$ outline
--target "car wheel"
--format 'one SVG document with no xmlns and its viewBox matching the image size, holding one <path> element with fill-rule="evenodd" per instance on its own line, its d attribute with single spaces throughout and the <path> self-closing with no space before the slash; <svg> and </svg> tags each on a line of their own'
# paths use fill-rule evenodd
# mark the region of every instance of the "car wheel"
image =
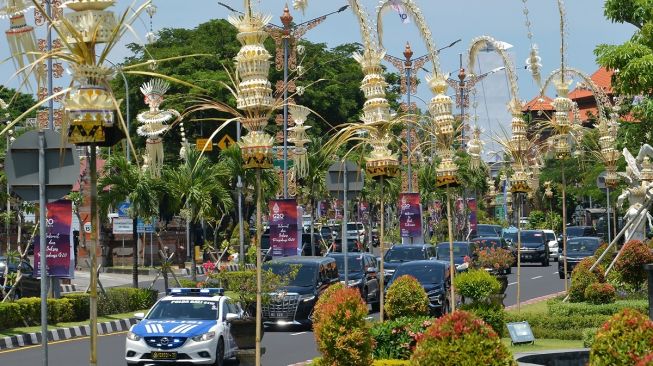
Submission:
<svg viewBox="0 0 653 366">
<path fill-rule="evenodd" d="M 559 260 L 558 256 L 557 258 L 556 256 L 554 259 L 554 262 L 558 262 Z"/>
<path fill-rule="evenodd" d="M 380 299 L 376 299 L 376 301 L 371 303 L 371 311 L 374 312 L 379 312 L 380 310 Z"/>
<path fill-rule="evenodd" d="M 224 346 L 224 342 L 222 338 L 218 339 L 218 344 L 216 350 L 216 359 L 214 365 L 217 366 L 223 366 L 224 364 L 224 357 L 225 351 Z"/>
<path fill-rule="evenodd" d="M 512 272 L 512 268 L 510 267 L 508 267 L 505 272 L 506 272 L 506 274 L 510 275 Z"/>
<path fill-rule="evenodd" d="M 361 296 L 365 304 L 366 303 L 367 305 L 369 298 L 368 300 L 369 294 L 368 296 L 368 291 L 367 287 L 364 287 L 361 292 Z"/>
<path fill-rule="evenodd" d="M 559 270 L 559 277 L 560 279 L 564 279 L 565 278 L 563 270 Z"/>
<path fill-rule="evenodd" d="M 544 268 L 545 267 L 549 266 L 548 258 L 547 258 L 543 260 L 541 264 Z"/>
</svg>

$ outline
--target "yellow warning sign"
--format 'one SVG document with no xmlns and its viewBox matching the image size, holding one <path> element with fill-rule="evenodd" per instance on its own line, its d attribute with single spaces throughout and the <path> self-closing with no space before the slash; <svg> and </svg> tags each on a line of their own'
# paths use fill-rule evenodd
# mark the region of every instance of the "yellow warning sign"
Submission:
<svg viewBox="0 0 653 366">
<path fill-rule="evenodd" d="M 196 140 L 196 149 L 199 151 L 212 151 L 213 149 L 213 143 L 208 140 L 210 139 L 198 138 Z"/>
<path fill-rule="evenodd" d="M 224 150 L 230 147 L 236 143 L 234 139 L 230 136 L 228 135 L 224 135 L 222 139 L 217 143 L 217 146 L 222 150 Z"/>
</svg>

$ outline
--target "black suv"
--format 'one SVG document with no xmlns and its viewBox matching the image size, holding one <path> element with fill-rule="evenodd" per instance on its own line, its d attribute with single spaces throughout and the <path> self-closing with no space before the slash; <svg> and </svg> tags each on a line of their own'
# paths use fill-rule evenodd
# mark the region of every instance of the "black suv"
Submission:
<svg viewBox="0 0 653 366">
<path fill-rule="evenodd" d="M 418 260 L 425 260 L 437 258 L 436 248 L 434 246 L 427 244 L 422 244 L 404 245 L 398 244 L 400 245 L 394 245 L 385 253 L 384 260 L 384 274 L 386 281 L 391 277 L 397 267 L 403 263 Z"/>
<path fill-rule="evenodd" d="M 511 266 L 516 266 L 517 260 L 517 256 L 516 243 L 513 245 L 509 245 L 505 239 L 501 237 L 483 237 L 481 238 L 476 238 L 471 241 L 474 245 L 474 251 L 484 249 L 497 248 L 501 248 L 510 251 L 514 259 Z M 511 267 L 506 270 L 506 274 L 511 274 Z M 476 256 L 475 252 L 473 255 Z"/>
<path fill-rule="evenodd" d="M 597 237 L 599 236 L 596 231 L 594 227 L 590 226 L 570 226 L 566 228 L 566 232 L 567 240 L 571 239 L 575 237 Z M 558 238 L 559 248 L 563 248 L 563 237 L 561 234 Z"/>
<path fill-rule="evenodd" d="M 271 260 L 263 265 L 263 270 L 270 270 L 277 275 L 288 275 L 297 265 L 298 269 L 296 276 L 290 280 L 287 286 L 282 287 L 276 292 L 270 294 L 269 302 L 262 307 L 263 323 L 273 325 L 310 325 L 313 309 L 320 295 L 332 284 L 338 282 L 339 278 L 335 259 L 326 257 L 304 257 L 295 256 Z"/>
<path fill-rule="evenodd" d="M 585 258 L 593 256 L 598 248 L 601 244 L 601 239 L 597 237 L 575 237 L 567 241 L 567 272 L 571 273 L 576 265 Z M 564 258 L 561 251 L 560 254 L 560 258 L 558 262 L 558 271 L 560 279 L 564 279 Z"/>
<path fill-rule="evenodd" d="M 546 240 L 546 236 L 542 230 L 523 230 L 521 233 L 521 262 L 539 262 L 545 267 L 549 266 L 549 262 L 550 256 L 548 244 Z"/>
<path fill-rule="evenodd" d="M 421 284 L 429 299 L 429 309 L 431 315 L 442 315 L 449 312 L 449 303 L 448 296 L 451 282 L 450 278 L 449 263 L 437 260 L 420 260 L 402 264 L 397 268 L 388 284 L 387 288 L 398 278 L 402 276 L 407 275 L 414 277 Z"/>
<path fill-rule="evenodd" d="M 40 297 L 40 280 L 33 276 L 34 269 L 26 259 L 19 262 L 17 258 L 15 262 L 10 262 L 7 270 L 7 261 L 5 257 L 0 257 L 0 285 L 4 284 L 5 281 L 4 276 L 6 271 L 10 274 L 17 273 L 19 265 L 21 270 L 22 278 L 13 294 L 13 298 L 16 299 L 22 297 Z M 7 291 L 12 287 L 8 286 L 4 289 Z"/>
<path fill-rule="evenodd" d="M 377 268 L 377 262 L 375 256 L 365 253 L 351 253 L 347 255 L 348 273 L 348 286 L 359 289 L 361 296 L 366 303 L 372 304 L 373 309 L 378 308 L 380 300 L 379 285 L 379 278 Z M 336 259 L 337 267 L 340 281 L 344 283 L 345 275 L 345 271 L 344 267 L 345 261 L 345 256 L 341 253 L 328 253 L 327 257 Z"/>
<path fill-rule="evenodd" d="M 478 224 L 476 229 L 476 233 L 475 238 L 488 237 L 500 237 L 502 234 L 502 230 L 503 230 L 502 226 L 498 225 L 480 224 Z"/>
</svg>

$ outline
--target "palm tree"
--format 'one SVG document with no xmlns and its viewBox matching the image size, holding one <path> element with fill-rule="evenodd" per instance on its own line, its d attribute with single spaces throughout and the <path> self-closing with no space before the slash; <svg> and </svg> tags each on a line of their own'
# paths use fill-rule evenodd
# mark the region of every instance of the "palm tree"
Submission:
<svg viewBox="0 0 653 366">
<path fill-rule="evenodd" d="M 221 165 L 215 164 L 200 152 L 194 149 L 186 148 L 184 162 L 175 168 L 164 171 L 164 177 L 169 193 L 173 200 L 173 207 L 180 211 L 185 211 L 186 218 L 190 224 L 193 237 L 190 242 L 195 243 L 195 225 L 202 220 L 218 216 L 215 211 L 227 212 L 233 208 L 233 199 L 227 184 L 230 172 Z M 194 280 L 196 279 L 195 257 L 193 251 L 191 272 Z"/>
<path fill-rule="evenodd" d="M 126 201 L 130 202 L 129 214 L 133 221 L 133 263 L 132 272 L 134 289 L 138 287 L 138 242 L 137 222 L 139 217 L 145 221 L 158 215 L 160 197 L 163 192 L 163 187 L 160 180 L 153 178 L 149 172 L 141 170 L 138 166 L 131 164 L 123 155 L 115 154 L 109 158 L 104 168 L 104 175 L 98 180 L 100 212 L 106 213 L 110 207 L 115 207 L 120 203 Z"/>
</svg>

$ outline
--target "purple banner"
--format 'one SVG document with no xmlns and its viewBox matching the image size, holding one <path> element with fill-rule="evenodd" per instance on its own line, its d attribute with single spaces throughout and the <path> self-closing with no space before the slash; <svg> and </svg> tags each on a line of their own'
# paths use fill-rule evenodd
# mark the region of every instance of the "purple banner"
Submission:
<svg viewBox="0 0 653 366">
<path fill-rule="evenodd" d="M 269 205 L 270 242 L 273 257 L 292 256 L 297 254 L 297 249 L 299 244 L 298 239 L 298 212 L 296 199 L 288 199 L 286 200 L 270 200 Z"/>
<path fill-rule="evenodd" d="M 48 276 L 68 278 L 72 277 L 71 272 L 74 261 L 73 254 L 74 256 L 72 237 L 72 201 L 66 200 L 60 200 L 46 204 L 46 266 Z M 37 235 L 34 242 L 34 263 L 35 277 L 40 277 L 40 239 Z"/>
<path fill-rule="evenodd" d="M 418 193 L 401 193 L 399 197 L 400 219 L 400 229 L 401 237 L 420 237 L 422 234 L 421 211 L 420 198 Z"/>
<path fill-rule="evenodd" d="M 477 202 L 475 198 L 472 198 L 467 200 L 467 204 L 469 212 L 469 223 L 470 227 L 469 229 L 474 232 L 476 232 L 477 228 L 478 221 L 477 220 Z"/>
<path fill-rule="evenodd" d="M 367 222 L 369 219 L 369 203 L 364 201 L 360 201 L 358 205 L 358 209 L 359 221 Z"/>
</svg>

